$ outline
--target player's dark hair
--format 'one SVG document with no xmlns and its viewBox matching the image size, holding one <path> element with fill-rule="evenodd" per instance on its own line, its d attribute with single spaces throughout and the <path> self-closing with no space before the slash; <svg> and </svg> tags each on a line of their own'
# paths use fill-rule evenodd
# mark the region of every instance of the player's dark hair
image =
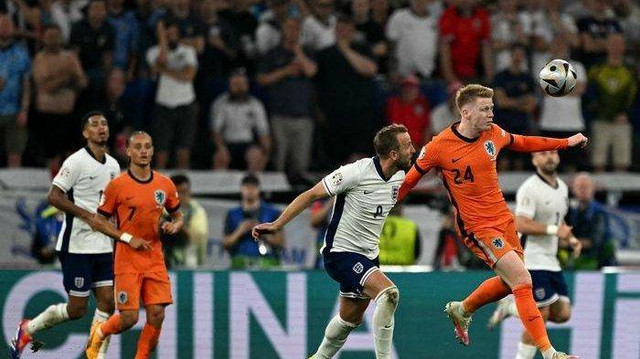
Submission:
<svg viewBox="0 0 640 359">
<path fill-rule="evenodd" d="M 189 179 L 186 175 L 182 174 L 177 174 L 170 177 L 170 178 L 176 187 L 177 187 L 183 184 L 190 184 L 190 180 Z"/>
<path fill-rule="evenodd" d="M 139 135 L 143 135 L 147 136 L 153 141 L 152 137 L 146 132 L 144 131 L 134 131 L 128 136 L 125 143 L 125 147 L 128 148 L 130 144 L 132 138 Z"/>
<path fill-rule="evenodd" d="M 387 158 L 391 151 L 399 151 L 400 145 L 397 136 L 399 134 L 408 132 L 407 128 L 403 125 L 395 123 L 384 127 L 377 132 L 374 138 L 373 142 L 376 153 L 380 158 Z"/>
<path fill-rule="evenodd" d="M 100 116 L 105 118 L 106 120 L 106 116 L 102 112 L 98 111 L 90 111 L 83 116 L 81 123 L 81 130 L 84 130 L 86 127 L 90 122 L 89 119 L 95 116 Z"/>
<path fill-rule="evenodd" d="M 475 101 L 476 98 L 492 98 L 494 93 L 493 89 L 477 84 L 471 84 L 466 86 L 465 86 L 459 90 L 456 95 L 456 104 L 459 111 L 461 111 L 461 108 L 468 103 Z"/>
</svg>

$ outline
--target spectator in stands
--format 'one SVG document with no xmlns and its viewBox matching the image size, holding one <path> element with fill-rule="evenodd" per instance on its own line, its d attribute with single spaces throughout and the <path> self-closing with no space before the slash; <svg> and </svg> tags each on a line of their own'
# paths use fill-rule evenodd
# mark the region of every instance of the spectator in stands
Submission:
<svg viewBox="0 0 640 359">
<path fill-rule="evenodd" d="M 498 10 L 491 18 L 491 39 L 495 57 L 495 71 L 500 72 L 505 70 L 510 67 L 512 63 L 511 58 L 512 47 L 517 44 L 528 46 L 531 33 L 531 18 L 527 12 L 517 12 L 518 2 L 511 0 L 500 0 Z M 528 71 L 528 65 L 526 60 L 521 65 L 524 71 Z"/>
<path fill-rule="evenodd" d="M 439 23 L 441 37 L 440 46 L 440 60 L 441 70 L 445 79 L 448 83 L 459 82 L 470 82 L 482 79 L 486 82 L 492 82 L 494 73 L 493 57 L 490 40 L 491 28 L 488 11 L 480 5 L 478 0 L 459 0 L 444 12 Z M 477 70 L 481 62 L 485 71 L 481 75 Z"/>
<path fill-rule="evenodd" d="M 554 48 L 552 45 L 553 40 L 561 35 L 571 51 L 579 48 L 580 40 L 574 18 L 562 11 L 562 0 L 547 0 L 544 6 L 539 10 L 531 14 L 532 28 L 532 44 L 534 50 L 532 56 L 532 76 L 536 77 L 548 60 L 557 57 L 551 57 L 550 53 Z"/>
<path fill-rule="evenodd" d="M 314 124 L 312 116 L 315 87 L 311 79 L 316 75 L 318 68 L 310 49 L 303 49 L 300 43 L 301 25 L 299 19 L 289 18 L 283 23 L 283 32 L 282 43 L 268 52 L 262 61 L 259 68 L 258 83 L 268 88 L 268 94 L 271 119 L 275 144 L 275 166 L 277 171 L 286 172 L 294 177 L 301 177 L 308 169 L 310 161 Z"/>
<path fill-rule="evenodd" d="M 271 222 L 278 218 L 281 212 L 271 205 L 261 200 L 260 183 L 255 175 L 249 174 L 242 179 L 241 188 L 241 205 L 228 211 L 225 222 L 224 231 L 223 246 L 231 254 L 231 269 L 260 268 L 272 268 L 280 265 L 280 253 L 285 243 L 284 233 L 281 231 L 271 235 L 264 236 L 260 242 L 255 242 L 251 236 L 252 227 L 260 223 Z"/>
<path fill-rule="evenodd" d="M 627 44 L 627 54 L 629 58 L 633 59 L 637 70 L 640 70 L 640 6 L 637 2 L 633 2 L 630 0 L 612 0 L 612 5 L 616 18 L 620 25 Z"/>
<path fill-rule="evenodd" d="M 421 254 L 421 239 L 418 225 L 410 219 L 403 216 L 402 211 L 402 207 L 399 203 L 391 211 L 384 224 L 379 243 L 379 256 L 380 264 L 385 265 L 411 265 L 415 264 Z"/>
<path fill-rule="evenodd" d="M 550 52 L 546 61 L 554 59 L 565 59 L 571 63 L 577 74 L 578 83 L 574 89 L 569 95 L 562 97 L 543 96 L 541 107 L 542 107 L 538 125 L 542 135 L 546 137 L 561 138 L 565 138 L 577 133 L 585 130 L 585 122 L 582 112 L 582 96 L 585 92 L 587 88 L 587 74 L 583 64 L 570 58 L 569 49 L 570 42 L 566 41 L 568 35 L 558 34 L 551 43 L 549 48 Z M 574 172 L 585 164 L 584 157 L 584 153 L 582 149 L 569 149 L 560 152 L 561 160 L 561 168 L 570 172 Z"/>
<path fill-rule="evenodd" d="M 35 230 L 33 234 L 31 249 L 31 255 L 42 265 L 52 265 L 56 260 L 57 254 L 55 249 L 58 235 L 61 229 L 64 218 L 63 212 L 52 206 L 47 203 L 43 203 L 44 205 L 39 206 L 35 214 Z"/>
<path fill-rule="evenodd" d="M 509 68 L 497 74 L 493 83 L 495 94 L 496 109 L 495 120 L 498 125 L 508 132 L 523 135 L 529 134 L 531 130 L 532 115 L 536 110 L 538 105 L 535 93 L 537 86 L 528 71 L 524 71 L 522 67 L 526 57 L 526 49 L 520 45 L 515 45 L 511 50 L 511 64 Z M 508 156 L 502 156 L 499 161 L 499 165 L 503 170 L 508 168 L 511 161 L 511 169 L 524 170 L 525 160 L 529 158 L 519 153 L 510 152 Z"/>
<path fill-rule="evenodd" d="M 255 34 L 258 24 L 257 20 L 250 11 L 249 6 L 250 0 L 236 0 L 228 2 L 231 7 L 219 11 L 219 15 L 233 25 L 236 36 L 239 41 L 237 65 L 246 68 L 249 73 L 253 73 L 253 65 L 252 60 L 256 53 Z"/>
<path fill-rule="evenodd" d="M 608 16 L 608 5 L 606 0 L 594 0 L 587 3 L 590 15 L 578 19 L 577 23 L 581 41 L 582 53 L 582 61 L 588 69 L 593 65 L 604 62 L 607 56 L 607 40 L 610 34 L 621 33 L 622 29 L 616 19 Z"/>
<path fill-rule="evenodd" d="M 288 17 L 290 1 L 288 0 L 269 0 L 267 3 L 269 7 L 268 14 L 262 17 L 256 31 L 256 44 L 258 52 L 262 57 L 270 50 L 276 47 L 281 43 L 282 29 L 284 23 Z"/>
<path fill-rule="evenodd" d="M 385 35 L 385 24 L 375 21 L 371 16 L 371 0 L 354 0 L 351 4 L 351 12 L 356 28 L 356 36 L 355 41 L 368 43 L 372 48 L 372 52 L 380 69 L 387 69 L 386 63 L 389 50 Z"/>
<path fill-rule="evenodd" d="M 229 79 L 229 92 L 223 94 L 216 99 L 212 105 L 210 115 L 212 138 L 216 147 L 213 161 L 215 169 L 247 169 L 252 172 L 262 172 L 266 167 L 271 149 L 271 137 L 264 106 L 261 101 L 249 94 L 249 80 L 243 68 L 234 72 Z"/>
<path fill-rule="evenodd" d="M 404 125 L 408 130 L 415 148 L 421 148 L 431 138 L 430 113 L 430 109 L 429 104 L 425 96 L 420 93 L 420 83 L 417 77 L 412 75 L 405 77 L 402 81 L 400 94 L 392 97 L 387 100 L 387 119 L 388 123 L 396 123 Z"/>
<path fill-rule="evenodd" d="M 115 31 L 115 41 L 113 51 L 113 65 L 127 71 L 129 79 L 133 77 L 138 54 L 136 42 L 139 36 L 138 33 L 140 30 L 134 12 L 130 10 L 125 11 L 123 4 L 125 0 L 107 0 L 108 12 L 107 22 L 112 26 Z"/>
<path fill-rule="evenodd" d="M 165 19 L 177 23 L 180 34 L 180 43 L 194 48 L 198 54 L 202 53 L 205 45 L 204 34 L 204 25 L 196 15 L 192 11 L 191 0 L 172 0 L 169 7 L 169 11 Z"/>
<path fill-rule="evenodd" d="M 456 93 L 463 86 L 459 83 L 456 85 L 448 87 L 448 100 L 435 107 L 431 113 L 431 132 L 434 136 L 440 133 L 445 128 L 458 121 L 460 115 L 455 101 Z"/>
<path fill-rule="evenodd" d="M 391 11 L 390 7 L 389 0 L 370 0 L 371 15 L 370 13 L 371 20 L 383 29 L 385 28 L 389 17 L 391 15 Z"/>
<path fill-rule="evenodd" d="M 334 204 L 334 200 L 331 198 L 327 198 L 314 202 L 311 208 L 311 217 L 310 215 L 311 226 L 317 231 L 316 240 L 316 252 L 315 250 L 316 259 L 314 269 L 324 269 L 324 263 L 323 256 L 320 255 L 321 249 L 324 244 L 324 239 L 330 220 L 330 218 Z"/>
<path fill-rule="evenodd" d="M 72 24 L 82 20 L 83 16 L 82 9 L 83 3 L 78 1 L 66 0 L 54 0 L 51 6 L 51 15 L 54 23 L 60 27 L 65 43 L 69 41 L 72 25 Z"/>
<path fill-rule="evenodd" d="M 596 171 L 600 172 L 604 171 L 606 166 L 610 147 L 612 148 L 613 166 L 616 171 L 626 171 L 631 164 L 632 142 L 632 128 L 629 118 L 633 104 L 636 98 L 638 82 L 632 70 L 624 65 L 625 41 L 621 34 L 613 34 L 607 38 L 606 43 L 608 56 L 605 63 L 592 67 L 588 73 L 589 81 L 595 89 L 596 95 L 594 114 L 594 120 L 592 126 L 593 139 L 592 154 L 592 163 Z"/>
<path fill-rule="evenodd" d="M 30 80 L 31 66 L 31 59 L 26 48 L 20 43 L 14 40 L 14 25 L 12 19 L 5 15 L 0 15 L 0 132 L 4 150 L 7 156 L 7 167 L 21 167 L 22 155 L 25 149 L 27 138 L 26 128 L 31 98 L 31 84 Z"/>
<path fill-rule="evenodd" d="M 410 0 L 410 8 L 397 9 L 389 20 L 386 30 L 387 39 L 392 43 L 394 68 L 389 70 L 404 77 L 411 74 L 416 74 L 423 78 L 430 78 L 436 67 L 436 56 L 438 48 L 438 34 L 437 23 L 438 19 L 429 12 L 428 5 L 430 1 L 426 0 Z"/>
<path fill-rule="evenodd" d="M 196 108 L 194 87 L 193 83 L 198 64 L 195 48 L 180 42 L 180 30 L 176 23 L 167 20 L 166 24 L 161 21 L 158 25 L 158 45 L 150 48 L 146 55 L 147 62 L 152 68 L 153 72 L 159 74 L 158 87 L 156 97 L 156 105 L 151 126 L 154 138 L 155 156 L 155 167 L 161 169 L 166 168 L 171 153 L 174 145 L 176 152 L 176 167 L 184 169 L 189 168 L 191 148 L 195 132 L 196 122 Z"/>
<path fill-rule="evenodd" d="M 94 0 L 88 4 L 86 18 L 73 25 L 70 37 L 70 47 L 77 53 L 83 68 L 89 80 L 89 85 L 88 92 L 97 92 L 104 84 L 104 71 L 109 69 L 112 65 L 115 40 L 115 30 L 107 21 L 107 14 L 105 0 Z"/>
<path fill-rule="evenodd" d="M 594 200 L 595 188 L 594 184 L 590 176 L 586 173 L 579 173 L 574 177 L 572 185 L 572 191 L 576 199 L 577 203 L 571 206 L 567 219 L 568 224 L 573 227 L 573 234 L 582 242 L 582 252 L 580 257 L 574 261 L 574 265 L 575 269 L 590 270 L 602 268 L 604 266 L 612 266 L 617 264 L 616 257 L 616 246 L 611 234 L 609 219 L 609 215 L 605 207 L 601 204 Z"/>
<path fill-rule="evenodd" d="M 171 266 L 176 266 L 190 268 L 196 268 L 207 264 L 208 219 L 206 211 L 197 201 L 192 198 L 191 185 L 188 177 L 182 174 L 178 174 L 170 177 L 177 189 L 180 200 L 181 210 L 184 215 L 184 224 L 178 233 L 174 235 L 163 235 L 163 246 L 165 253 L 165 261 Z"/>
<path fill-rule="evenodd" d="M 354 42 L 355 26 L 350 18 L 342 15 L 338 17 L 336 28 L 337 43 L 317 53 L 318 73 L 316 79 L 318 88 L 319 104 L 323 114 L 322 125 L 322 141 L 323 149 L 327 154 L 332 166 L 339 164 L 354 154 L 370 152 L 371 146 L 370 141 L 379 123 L 375 116 L 374 99 L 374 86 L 373 77 L 377 72 L 377 66 L 368 47 Z"/>
<path fill-rule="evenodd" d="M 307 45 L 317 51 L 324 49 L 332 45 L 336 42 L 336 24 L 337 20 L 334 0 L 312 0 L 313 4 L 311 14 L 304 19 L 302 29 L 302 41 L 303 45 Z"/>
<path fill-rule="evenodd" d="M 33 63 L 33 78 L 35 86 L 35 106 L 32 118 L 34 134 L 33 142 L 43 147 L 41 156 L 48 160 L 48 165 L 52 173 L 56 173 L 60 165 L 61 156 L 71 150 L 76 148 L 79 141 L 79 121 L 73 116 L 76 100 L 79 92 L 86 87 L 88 82 L 79 59 L 74 52 L 63 50 L 63 41 L 60 29 L 56 26 L 48 26 L 43 32 L 43 48 L 35 57 Z"/>
</svg>

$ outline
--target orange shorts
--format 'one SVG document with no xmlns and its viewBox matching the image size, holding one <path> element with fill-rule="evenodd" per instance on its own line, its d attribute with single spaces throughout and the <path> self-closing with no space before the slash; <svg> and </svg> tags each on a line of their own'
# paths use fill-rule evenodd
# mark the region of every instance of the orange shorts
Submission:
<svg viewBox="0 0 640 359">
<path fill-rule="evenodd" d="M 141 298 L 144 305 L 159 304 L 172 304 L 171 285 L 169 279 L 168 272 L 163 271 L 158 272 L 142 273 L 134 273 L 116 274 L 114 284 L 116 305 L 118 310 L 139 310 Z"/>
<path fill-rule="evenodd" d="M 470 232 L 464 240 L 465 245 L 479 258 L 483 260 L 492 269 L 498 260 L 505 254 L 512 250 L 516 252 L 521 259 L 523 259 L 523 249 L 515 226 L 515 222 L 513 219 L 500 228 L 485 228 Z"/>
</svg>

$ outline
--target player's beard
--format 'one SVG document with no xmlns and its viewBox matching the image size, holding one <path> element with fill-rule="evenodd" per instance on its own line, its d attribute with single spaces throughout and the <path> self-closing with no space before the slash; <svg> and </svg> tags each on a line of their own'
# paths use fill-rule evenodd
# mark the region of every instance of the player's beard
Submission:
<svg viewBox="0 0 640 359">
<path fill-rule="evenodd" d="M 544 175 L 549 176 L 555 176 L 557 173 L 557 169 L 558 165 L 554 163 L 546 163 L 545 165 L 541 167 L 541 171 Z"/>
</svg>

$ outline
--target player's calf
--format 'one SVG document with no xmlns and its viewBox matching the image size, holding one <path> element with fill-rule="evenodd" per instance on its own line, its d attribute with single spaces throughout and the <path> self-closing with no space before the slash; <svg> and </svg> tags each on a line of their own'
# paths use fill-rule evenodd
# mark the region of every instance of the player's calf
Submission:
<svg viewBox="0 0 640 359">
<path fill-rule="evenodd" d="M 565 323 L 571 318 L 572 310 L 569 302 L 564 300 L 560 299 L 552 305 L 549 312 L 549 316 L 548 320 L 554 323 Z"/>
</svg>

